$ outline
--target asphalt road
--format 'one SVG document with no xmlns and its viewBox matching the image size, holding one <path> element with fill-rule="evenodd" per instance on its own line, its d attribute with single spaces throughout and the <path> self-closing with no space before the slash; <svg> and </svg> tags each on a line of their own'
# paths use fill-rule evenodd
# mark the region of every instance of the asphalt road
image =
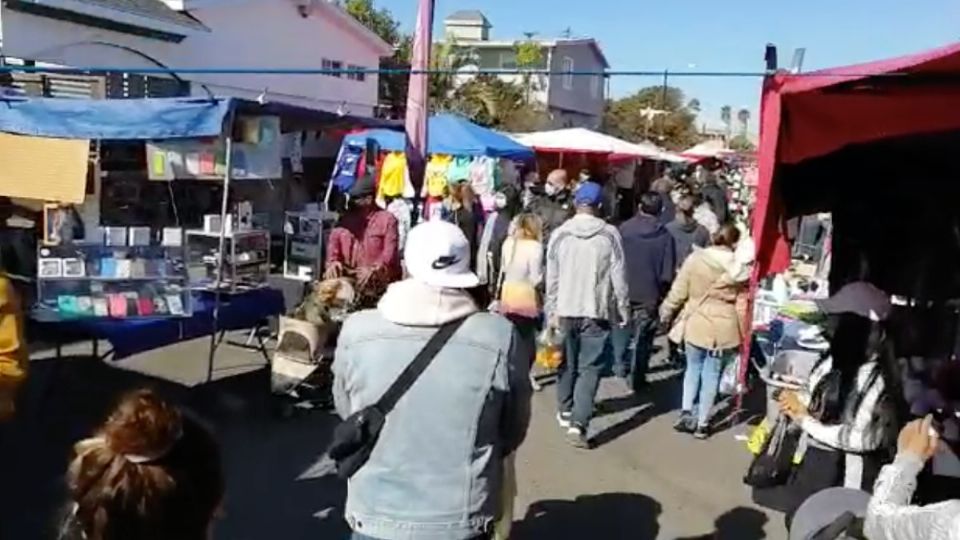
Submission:
<svg viewBox="0 0 960 540">
<path fill-rule="evenodd" d="M 72 443 L 89 434 L 121 391 L 149 384 L 197 413 L 214 428 L 223 445 L 228 476 L 227 515 L 217 528 L 217 540 L 310 540 L 347 538 L 348 532 L 341 518 L 344 486 L 332 476 L 323 456 L 335 419 L 327 412 L 308 412 L 283 421 L 271 415 L 264 372 L 238 376 L 193 389 L 111 367 L 82 355 L 65 359 L 35 361 L 23 409 L 15 423 L 0 430 L 0 539 L 37 540 L 53 538 L 64 501 L 62 479 Z M 616 380 L 604 381 L 600 416 L 593 425 L 597 447 L 587 452 L 567 446 L 554 419 L 554 394 L 552 386 L 535 396 L 533 425 L 517 461 L 519 488 L 513 539 L 678 539 L 725 538 L 741 540 L 786 538 L 781 516 L 753 508 L 741 479 L 749 459 L 742 443 L 734 439 L 744 428 L 735 427 L 704 442 L 673 433 L 671 427 L 679 397 L 679 380 L 675 372 L 660 371 L 650 392 L 641 400 L 627 399 Z M 154 353 L 154 359 L 206 359 L 206 341 L 201 340 L 171 351 Z M 245 351 L 227 348 L 219 354 L 250 355 Z"/>
</svg>

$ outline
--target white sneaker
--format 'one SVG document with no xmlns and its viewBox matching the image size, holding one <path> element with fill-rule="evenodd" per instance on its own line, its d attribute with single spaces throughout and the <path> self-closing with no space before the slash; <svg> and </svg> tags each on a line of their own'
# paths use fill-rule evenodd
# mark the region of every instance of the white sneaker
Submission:
<svg viewBox="0 0 960 540">
<path fill-rule="evenodd" d="M 568 429 L 566 437 L 569 444 L 576 448 L 580 449 L 589 450 L 590 448 L 590 443 L 586 434 L 586 430 L 576 426 L 572 426 Z"/>
<path fill-rule="evenodd" d="M 556 416 L 557 421 L 561 428 L 566 429 L 571 428 L 572 424 L 572 413 L 568 412 L 558 412 Z"/>
</svg>

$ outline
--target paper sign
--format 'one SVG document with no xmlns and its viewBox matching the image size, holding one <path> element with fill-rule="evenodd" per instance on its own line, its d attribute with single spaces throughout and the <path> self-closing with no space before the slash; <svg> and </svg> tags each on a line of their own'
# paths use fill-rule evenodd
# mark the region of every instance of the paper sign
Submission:
<svg viewBox="0 0 960 540">
<path fill-rule="evenodd" d="M 165 152 L 159 151 L 154 153 L 152 162 L 153 166 L 153 174 L 160 177 L 166 176 L 166 172 L 167 156 Z"/>
<path fill-rule="evenodd" d="M 188 153 L 185 157 L 185 167 L 188 174 L 196 176 L 200 174 L 200 158 L 198 153 Z"/>
<path fill-rule="evenodd" d="M 200 155 L 200 175 L 211 175 L 215 173 L 214 154 L 210 152 L 205 152 Z"/>
</svg>

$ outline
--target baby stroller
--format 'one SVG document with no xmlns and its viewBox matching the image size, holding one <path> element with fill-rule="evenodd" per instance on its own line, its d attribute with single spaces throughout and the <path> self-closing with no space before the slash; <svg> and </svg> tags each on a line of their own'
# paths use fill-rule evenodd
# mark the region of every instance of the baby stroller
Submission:
<svg viewBox="0 0 960 540">
<path fill-rule="evenodd" d="M 271 363 L 271 387 L 274 398 L 275 412 L 281 417 L 288 418 L 297 410 L 329 409 L 333 407 L 332 386 L 333 382 L 332 363 L 340 326 L 352 308 L 355 298 L 353 287 L 347 280 L 336 279 L 321 282 L 291 315 L 280 318 L 277 347 Z"/>
</svg>

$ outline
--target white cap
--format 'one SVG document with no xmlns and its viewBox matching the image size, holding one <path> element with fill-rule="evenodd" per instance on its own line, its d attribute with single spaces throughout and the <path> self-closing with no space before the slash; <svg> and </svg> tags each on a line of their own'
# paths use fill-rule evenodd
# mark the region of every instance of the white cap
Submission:
<svg viewBox="0 0 960 540">
<path fill-rule="evenodd" d="M 456 226 L 446 222 L 437 220 L 425 222 L 411 229 L 406 240 L 404 255 L 406 268 L 412 279 L 431 286 L 445 288 L 466 289 L 479 286 L 479 277 L 470 270 L 471 248 L 463 232 Z"/>
</svg>

